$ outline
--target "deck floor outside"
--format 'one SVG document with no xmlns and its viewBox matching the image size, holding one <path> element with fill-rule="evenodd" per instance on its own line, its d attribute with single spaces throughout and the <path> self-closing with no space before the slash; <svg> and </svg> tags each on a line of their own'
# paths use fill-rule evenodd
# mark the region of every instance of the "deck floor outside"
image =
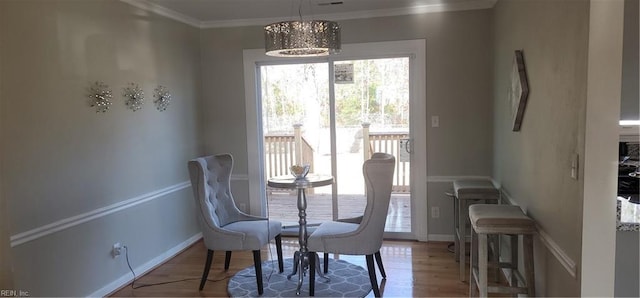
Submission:
<svg viewBox="0 0 640 298">
<path fill-rule="evenodd" d="M 297 196 L 295 193 L 279 192 L 273 192 L 268 195 L 268 201 L 269 217 L 273 219 L 281 221 L 285 226 L 290 225 L 296 225 L 299 221 L 297 205 Z M 386 232 L 411 232 L 411 225 L 410 194 L 392 194 L 385 228 Z M 307 195 L 307 222 L 310 224 L 333 220 L 331 210 L 332 210 L 331 195 L 327 193 L 316 193 Z M 366 204 L 366 198 L 362 195 L 339 195 L 339 203 L 338 218 L 347 218 L 356 217 L 362 215 Z"/>
</svg>

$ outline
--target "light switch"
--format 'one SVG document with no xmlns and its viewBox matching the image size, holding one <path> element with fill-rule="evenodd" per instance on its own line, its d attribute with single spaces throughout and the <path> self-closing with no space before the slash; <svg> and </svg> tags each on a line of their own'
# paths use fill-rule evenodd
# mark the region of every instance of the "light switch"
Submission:
<svg viewBox="0 0 640 298">
<path fill-rule="evenodd" d="M 578 180 L 579 159 L 579 155 L 576 153 L 574 153 L 572 157 L 571 166 L 571 178 Z"/>
<path fill-rule="evenodd" d="M 432 218 L 439 218 L 440 216 L 440 211 L 439 207 L 432 207 L 431 210 L 431 214 Z"/>
<path fill-rule="evenodd" d="M 439 127 L 439 116 L 435 115 L 431 117 L 431 126 L 435 128 L 438 127 Z"/>
</svg>

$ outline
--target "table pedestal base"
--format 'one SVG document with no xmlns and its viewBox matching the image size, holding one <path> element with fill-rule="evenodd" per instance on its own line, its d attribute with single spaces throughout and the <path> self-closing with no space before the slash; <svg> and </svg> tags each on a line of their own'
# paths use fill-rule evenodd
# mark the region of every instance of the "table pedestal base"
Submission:
<svg viewBox="0 0 640 298">
<path fill-rule="evenodd" d="M 272 178 L 268 180 L 268 186 L 278 188 L 297 189 L 297 203 L 299 219 L 299 230 L 298 237 L 300 249 L 294 253 L 293 272 L 286 277 L 290 280 L 293 275 L 298 274 L 298 279 L 296 295 L 300 295 L 300 290 L 303 283 L 303 279 L 308 269 L 313 270 L 321 277 L 329 282 L 329 278 L 325 277 L 320 269 L 318 254 L 308 252 L 307 245 L 307 240 L 308 236 L 307 231 L 306 211 L 307 205 L 305 189 L 329 185 L 333 183 L 333 177 L 329 176 L 324 176 L 308 175 L 307 177 L 297 178 L 287 176 Z M 311 263 L 315 263 L 314 268 L 309 268 Z M 310 285 L 310 292 L 313 293 L 313 285 Z M 313 258 L 310 263 L 310 256 Z M 312 275 L 315 272 L 311 271 Z"/>
<path fill-rule="evenodd" d="M 300 295 L 300 292 L 303 281 L 303 279 L 306 274 L 307 269 L 309 269 L 309 257 L 312 253 L 306 252 L 297 251 L 294 253 L 293 270 L 291 274 L 287 275 L 287 279 L 291 279 L 292 276 L 298 274 L 298 282 L 297 286 L 296 295 Z M 320 268 L 319 258 L 317 254 L 313 254 L 315 258 L 315 270 L 317 275 L 322 278 L 327 282 L 331 279 L 325 276 Z"/>
</svg>

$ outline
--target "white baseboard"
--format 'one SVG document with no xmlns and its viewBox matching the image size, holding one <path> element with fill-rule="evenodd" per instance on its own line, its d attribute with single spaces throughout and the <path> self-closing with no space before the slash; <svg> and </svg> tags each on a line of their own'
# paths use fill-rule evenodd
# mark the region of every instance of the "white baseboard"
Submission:
<svg viewBox="0 0 640 298">
<path fill-rule="evenodd" d="M 172 258 L 202 238 L 202 233 L 198 233 L 176 246 L 134 269 L 136 276 L 142 276 L 156 267 Z M 127 273 L 100 289 L 88 295 L 87 297 L 104 297 L 119 289 L 123 286 L 131 282 L 133 277 L 130 271 L 127 271 Z"/>
<path fill-rule="evenodd" d="M 428 238 L 428 241 L 449 242 L 453 242 L 454 240 L 454 236 L 451 234 L 429 234 L 427 240 Z"/>
</svg>

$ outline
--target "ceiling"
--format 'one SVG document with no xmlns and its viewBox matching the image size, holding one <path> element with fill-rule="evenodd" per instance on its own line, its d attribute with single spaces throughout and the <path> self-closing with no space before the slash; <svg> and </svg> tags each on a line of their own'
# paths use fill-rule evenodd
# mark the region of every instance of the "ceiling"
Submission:
<svg viewBox="0 0 640 298">
<path fill-rule="evenodd" d="M 398 15 L 404 15 L 440 11 L 483 9 L 492 7 L 497 0 L 120 0 L 122 1 L 201 28 L 258 25 L 264 25 L 277 21 L 299 19 L 299 11 L 303 18 L 338 20 Z"/>
</svg>

